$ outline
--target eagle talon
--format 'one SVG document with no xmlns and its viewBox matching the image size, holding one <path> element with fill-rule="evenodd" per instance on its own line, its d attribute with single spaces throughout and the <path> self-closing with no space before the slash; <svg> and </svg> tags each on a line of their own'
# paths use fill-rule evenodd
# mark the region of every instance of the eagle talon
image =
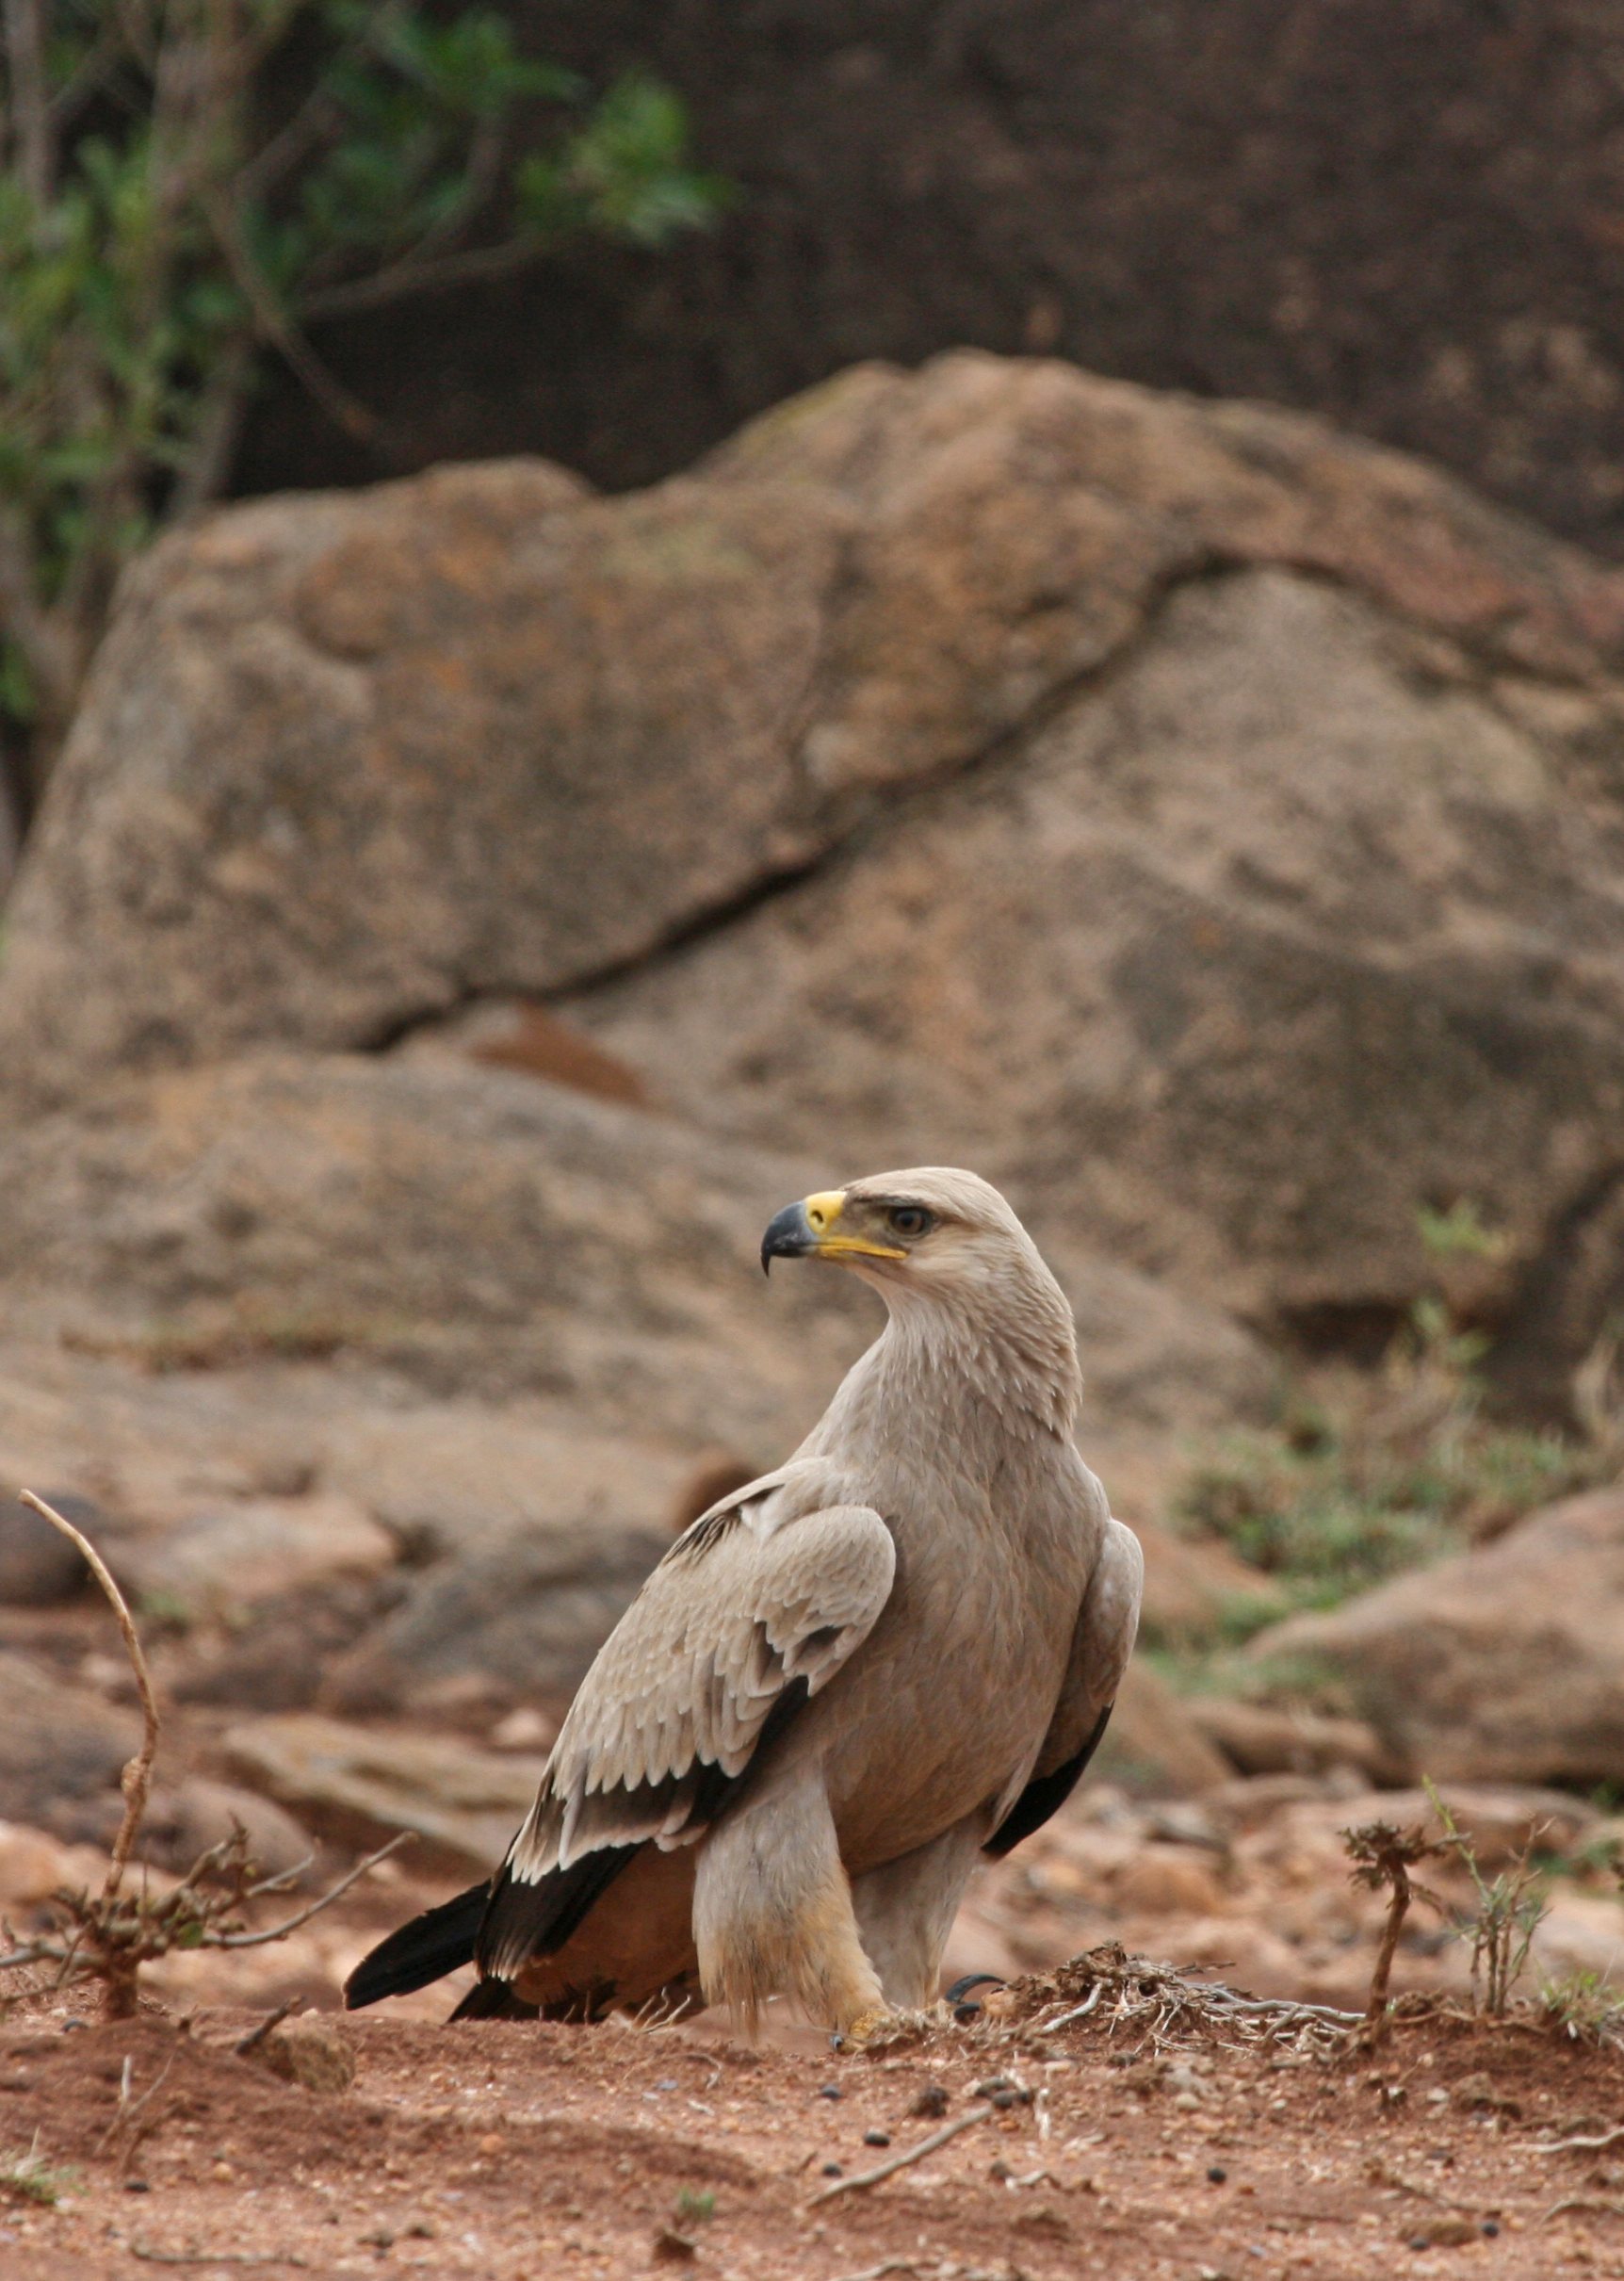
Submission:
<svg viewBox="0 0 1624 2281">
<path fill-rule="evenodd" d="M 844 2049 L 860 2050 L 901 2037 L 917 2038 L 942 2024 L 939 2010 L 918 2011 L 879 2007 L 860 2014 L 844 2031 L 841 2040 Z"/>
</svg>

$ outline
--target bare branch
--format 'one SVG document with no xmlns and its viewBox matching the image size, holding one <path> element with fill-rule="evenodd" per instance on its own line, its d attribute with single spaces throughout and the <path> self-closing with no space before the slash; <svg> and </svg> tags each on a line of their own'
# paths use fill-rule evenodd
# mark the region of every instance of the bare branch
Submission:
<svg viewBox="0 0 1624 2281">
<path fill-rule="evenodd" d="M 98 93 L 119 61 L 124 44 L 118 22 L 110 18 L 102 24 L 93 42 L 67 80 L 49 99 L 49 117 L 53 129 L 57 133 L 70 124 L 83 106 Z"/>
<path fill-rule="evenodd" d="M 159 1738 L 159 1713 L 144 1652 L 125 1601 L 99 1552 L 76 1527 L 29 1490 L 22 1491 L 20 1502 L 39 1513 L 78 1548 L 115 1611 L 136 1677 L 144 1718 L 144 1734 L 140 1752 L 125 1766 L 120 1782 L 126 1806 L 114 1845 L 103 1896 L 104 1902 L 116 1896 L 147 1804 L 152 1768 Z"/>
<path fill-rule="evenodd" d="M 336 1884 L 289 1919 L 275 1927 L 254 1933 L 211 1935 L 206 1932 L 201 1945 L 232 1949 L 247 1948 L 284 1938 L 339 1898 L 366 1872 L 407 1842 L 414 1833 L 405 1831 L 359 1864 Z"/>
<path fill-rule="evenodd" d="M 987 2118 L 995 2111 L 991 2104 L 982 2104 L 967 2110 L 965 2114 L 933 2133 L 914 2146 L 887 2159 L 869 2171 L 843 2177 L 813 2195 L 805 2206 L 809 2210 L 845 2192 L 865 2190 L 939 2149 L 963 2131 Z"/>
<path fill-rule="evenodd" d="M 269 344 L 275 346 L 312 396 L 347 433 L 365 443 L 374 440 L 380 425 L 375 415 L 349 393 L 317 355 L 295 323 L 284 314 L 253 260 L 242 235 L 239 214 L 219 196 L 206 200 L 210 222 L 236 283 L 250 305 L 257 334 Z"/>
<path fill-rule="evenodd" d="M 43 209 L 51 198 L 54 151 L 45 57 L 45 27 L 43 0 L 4 0 L 4 22 L 17 152 L 16 164 L 24 188 L 37 209 Z"/>
<path fill-rule="evenodd" d="M 301 296 L 295 304 L 300 322 L 315 321 L 377 308 L 417 294 L 470 283 L 495 280 L 512 275 L 543 257 L 550 249 L 546 239 L 535 238 L 510 241 L 495 247 L 471 250 L 430 262 L 401 261 L 365 277 Z"/>
<path fill-rule="evenodd" d="M 188 458 L 168 503 L 165 519 L 172 525 L 189 522 L 218 497 L 229 481 L 247 401 L 252 359 L 248 343 L 239 341 L 226 349 L 208 383 Z"/>
<path fill-rule="evenodd" d="M 277 2026 L 300 2005 L 303 1999 L 298 1996 L 286 1998 L 232 2045 L 234 2056 L 247 2057 L 258 2047 Z"/>
</svg>

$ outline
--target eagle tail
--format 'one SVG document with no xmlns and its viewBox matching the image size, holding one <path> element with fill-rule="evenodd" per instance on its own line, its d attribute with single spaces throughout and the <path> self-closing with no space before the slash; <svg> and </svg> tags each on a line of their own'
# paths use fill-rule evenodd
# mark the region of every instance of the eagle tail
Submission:
<svg viewBox="0 0 1624 2281">
<path fill-rule="evenodd" d="M 555 1868 L 532 1882 L 513 1876 L 507 1865 L 496 1875 L 477 1940 L 476 1957 L 482 1978 L 511 1981 L 531 1958 L 555 1954 L 579 1927 L 598 1899 L 642 1847 L 636 1843 L 595 1848 L 564 1869 Z"/>
<path fill-rule="evenodd" d="M 344 1985 L 346 2009 L 361 2009 L 389 1996 L 410 1994 L 439 1980 L 473 1959 L 476 1940 L 491 1897 L 491 1881 L 487 1878 L 447 1901 L 414 1917 L 387 1936 L 358 1964 Z"/>
</svg>

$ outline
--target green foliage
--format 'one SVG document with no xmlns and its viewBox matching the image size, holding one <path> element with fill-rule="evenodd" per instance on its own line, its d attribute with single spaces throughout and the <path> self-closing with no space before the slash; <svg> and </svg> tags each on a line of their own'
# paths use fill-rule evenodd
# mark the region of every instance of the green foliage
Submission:
<svg viewBox="0 0 1624 2281">
<path fill-rule="evenodd" d="M 1509 1240 L 1502 1234 L 1485 1228 L 1474 1204 L 1466 1198 L 1459 1198 L 1445 1212 L 1437 1212 L 1423 1206 L 1417 1211 L 1417 1230 L 1428 1253 L 1441 1260 L 1464 1258 L 1497 1260 L 1505 1256 Z"/>
<path fill-rule="evenodd" d="M 1624 1994 L 1616 1983 L 1594 1970 L 1581 1970 L 1541 1984 L 1538 2002 L 1548 2020 L 1564 2030 L 1570 2041 L 1624 2049 Z"/>
<path fill-rule="evenodd" d="M 56 2206 L 61 2193 L 73 2185 L 78 2174 L 71 2168 L 53 2165 L 39 2151 L 37 2135 L 28 2152 L 0 2152 L 0 2194 L 51 2208 Z"/>
<path fill-rule="evenodd" d="M 1485 1418 L 1475 1371 L 1485 1345 L 1479 1334 L 1456 1330 L 1439 1300 L 1420 1301 L 1374 1381 L 1348 1376 L 1325 1380 L 1317 1393 L 1294 1387 L 1282 1393 L 1278 1417 L 1269 1427 L 1231 1433 L 1187 1476 L 1175 1511 L 1185 1527 L 1221 1537 L 1242 1557 L 1284 1584 L 1300 1605 L 1324 1607 L 1403 1569 L 1429 1561 L 1500 1532 L 1529 1510 L 1603 1477 L 1616 1458 L 1599 1445 Z"/>
<path fill-rule="evenodd" d="M 0 85 L 0 727 L 33 741 L 38 780 L 72 713 L 119 568 L 165 517 L 190 513 L 220 486 L 258 353 L 278 351 L 335 420 L 365 440 L 376 423 L 322 363 L 305 334 L 309 324 L 465 278 L 498 276 L 586 232 L 655 248 L 717 216 L 725 187 L 687 165 L 687 119 L 676 96 L 643 74 L 629 75 L 593 101 L 574 74 L 519 53 L 506 14 L 477 7 L 453 15 L 393 0 L 10 0 Z"/>
<path fill-rule="evenodd" d="M 675 2217 L 678 2224 L 707 2222 L 715 2215 L 715 2193 L 709 2190 L 696 2190 L 685 2185 L 679 2189 L 675 2205 Z"/>
<path fill-rule="evenodd" d="M 1548 1881 L 1532 1866 L 1535 1838 L 1532 1836 L 1516 1862 L 1491 1881 L 1485 1876 L 1470 1842 L 1462 1833 L 1430 1780 L 1424 1787 L 1445 1833 L 1444 1847 L 1457 1853 L 1471 1882 L 1477 1905 L 1475 1912 L 1458 1930 L 1472 1941 L 1471 1979 L 1476 2007 L 1492 2018 L 1503 2018 L 1509 2010 L 1513 1990 L 1525 1969 L 1535 1933 L 1548 1913 Z"/>
</svg>

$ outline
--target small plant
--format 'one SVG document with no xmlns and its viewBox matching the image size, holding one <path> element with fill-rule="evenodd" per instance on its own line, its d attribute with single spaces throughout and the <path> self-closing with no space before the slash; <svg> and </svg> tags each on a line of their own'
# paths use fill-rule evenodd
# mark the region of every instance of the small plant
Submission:
<svg viewBox="0 0 1624 2281">
<path fill-rule="evenodd" d="M 1431 1838 L 1420 1824 L 1405 1830 L 1379 1821 L 1342 1831 L 1344 1848 L 1353 1865 L 1352 1881 L 1376 1892 L 1389 1891 L 1390 1899 L 1373 1968 L 1365 2018 L 1364 2038 L 1373 2049 L 1385 2039 L 1389 2023 L 1388 2001 L 1391 1969 L 1403 1926 L 1413 1899 L 1420 1898 L 1442 1914 L 1443 1903 L 1413 1881 L 1409 1872 L 1421 1861 L 1445 1853 L 1447 1846 Z"/>
<path fill-rule="evenodd" d="M 654 248 L 716 216 L 724 187 L 688 166 L 686 116 L 675 94 L 644 75 L 629 74 L 593 100 L 574 73 L 520 53 L 505 11 L 394 0 L 6 0 L 0 52 L 0 738 L 22 763 L 17 791 L 24 809 L 36 802 L 74 709 L 120 568 L 161 523 L 188 518 L 224 488 L 259 357 L 274 353 L 337 426 L 364 447 L 377 445 L 380 423 L 321 355 L 311 328 L 458 282 L 496 279 L 588 233 Z"/>
<path fill-rule="evenodd" d="M 1624 2050 L 1624 1991 L 1595 1971 L 1578 1971 L 1540 1986 L 1539 2004 L 1548 2020 L 1564 2030 L 1569 2040 Z"/>
<path fill-rule="evenodd" d="M 1230 1435 L 1187 1477 L 1174 1513 L 1187 1528 L 1223 1538 L 1243 1557 L 1286 1586 L 1299 1605 L 1324 1606 L 1396 1573 L 1499 1535 L 1529 1510 L 1612 1476 L 1620 1456 L 1616 1419 L 1604 1426 L 1600 1394 L 1589 1403 L 1583 1438 L 1505 1425 L 1485 1416 L 1479 1370 L 1486 1345 L 1481 1334 L 1456 1326 L 1440 1297 L 1421 1297 L 1374 1376 L 1326 1372 L 1315 1387 L 1288 1388 L 1272 1426 Z M 1458 1212 L 1447 1224 L 1462 1234 Z"/>
<path fill-rule="evenodd" d="M 708 2190 L 697 2190 L 684 2185 L 679 2191 L 676 2198 L 674 2214 L 677 2224 L 709 2222 L 715 2215 L 715 2193 Z"/>
<path fill-rule="evenodd" d="M 1509 2010 L 1513 1990 L 1524 1971 L 1535 1933 L 1548 1913 L 1545 1878 L 1532 1866 L 1538 1829 L 1532 1830 L 1517 1860 L 1491 1882 L 1484 1876 L 1470 1840 L 1463 1834 L 1431 1782 L 1426 1783 L 1427 1793 L 1444 1828 L 1443 1847 L 1457 1853 L 1472 1883 L 1477 1911 L 1460 1929 L 1462 1937 L 1470 1933 L 1472 1941 L 1471 1980 L 1475 2009 L 1490 2018 L 1503 2018 Z"/>
<path fill-rule="evenodd" d="M 27 2153 L 0 2152 L 0 2195 L 55 2208 L 61 2193 L 73 2185 L 77 2174 L 70 2168 L 52 2165 L 39 2151 L 38 2133 Z"/>
<path fill-rule="evenodd" d="M 310 1864 L 270 1878 L 258 1878 L 242 1827 L 203 1854 L 178 1884 L 164 1894 L 124 1891 L 124 1875 L 145 1809 L 159 1736 L 159 1717 L 144 1652 L 124 1599 L 94 1546 L 68 1521 L 29 1491 L 20 1499 L 74 1542 L 114 1608 L 135 1673 L 144 1719 L 142 1749 L 124 1768 L 122 1781 L 125 1808 L 101 1894 L 64 1890 L 52 1897 L 58 1916 L 56 1926 L 23 1944 L 1 1920 L 0 1974 L 44 1965 L 55 1967 L 57 1987 L 86 1979 L 100 1981 L 107 2018 L 132 2017 L 138 2008 L 139 1968 L 176 1949 L 252 1947 L 282 1939 L 324 1909 L 404 1840 L 397 1837 L 314 1901 L 272 1928 L 252 1930 L 242 1912 L 253 1900 L 285 1892 Z"/>
</svg>

